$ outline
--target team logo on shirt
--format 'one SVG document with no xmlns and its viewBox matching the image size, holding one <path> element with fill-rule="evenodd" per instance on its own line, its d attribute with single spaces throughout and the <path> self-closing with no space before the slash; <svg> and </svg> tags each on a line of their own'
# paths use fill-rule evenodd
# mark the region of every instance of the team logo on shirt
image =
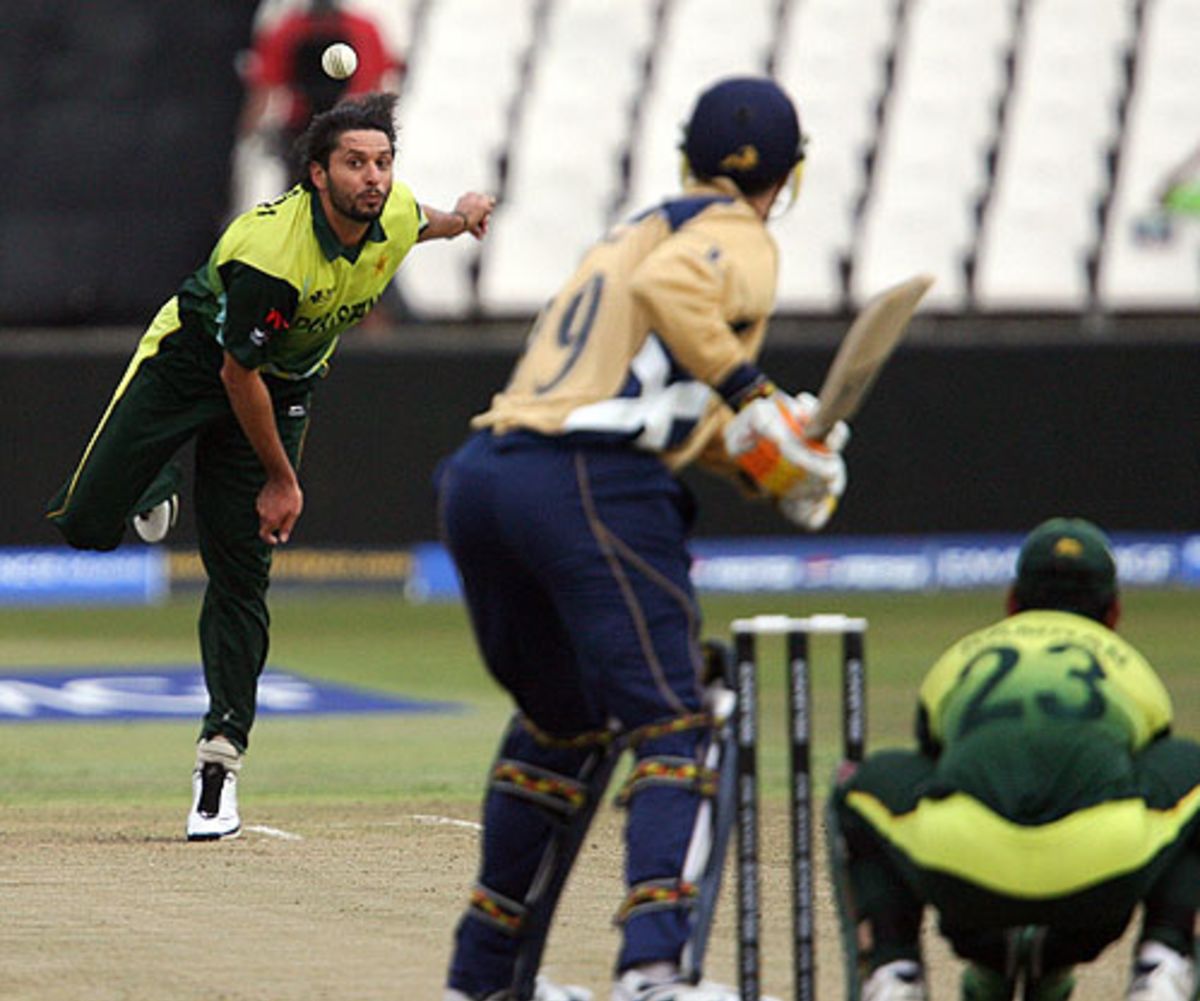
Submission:
<svg viewBox="0 0 1200 1001">
<path fill-rule="evenodd" d="M 271 308 L 264 318 L 262 326 L 255 327 L 249 334 L 249 339 L 256 347 L 261 348 L 267 345 L 271 338 L 273 332 L 278 332 L 289 328 L 290 324 L 286 317 L 277 309 Z"/>
<path fill-rule="evenodd" d="M 338 332 L 361 321 L 380 298 L 376 296 L 351 304 L 342 304 L 335 310 L 313 317 L 308 317 L 301 315 L 296 317 L 294 329 L 297 333 L 316 333 L 320 334 Z"/>
</svg>

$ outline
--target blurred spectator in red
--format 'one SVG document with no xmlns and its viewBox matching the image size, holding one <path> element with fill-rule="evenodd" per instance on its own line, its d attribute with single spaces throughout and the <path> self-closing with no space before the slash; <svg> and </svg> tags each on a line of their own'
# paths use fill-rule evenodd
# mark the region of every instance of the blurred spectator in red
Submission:
<svg viewBox="0 0 1200 1001">
<path fill-rule="evenodd" d="M 352 10 L 335 0 L 301 0 L 289 8 L 259 19 L 251 49 L 243 56 L 242 73 L 246 88 L 234 165 L 233 211 L 240 211 L 283 190 L 296 174 L 291 156 L 293 143 L 313 115 L 334 105 L 342 96 L 377 91 L 397 91 L 404 76 L 404 56 L 388 44 L 379 24 L 361 8 Z M 325 47 L 338 41 L 351 45 L 358 57 L 357 69 L 347 80 L 329 78 L 320 64 Z"/>
</svg>

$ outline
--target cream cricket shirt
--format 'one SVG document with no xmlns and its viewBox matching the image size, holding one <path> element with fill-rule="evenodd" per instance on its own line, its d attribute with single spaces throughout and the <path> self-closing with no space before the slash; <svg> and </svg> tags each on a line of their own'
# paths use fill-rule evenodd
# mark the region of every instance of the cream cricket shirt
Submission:
<svg viewBox="0 0 1200 1001">
<path fill-rule="evenodd" d="M 593 247 L 539 319 L 509 383 L 474 424 L 501 433 L 521 429 L 548 435 L 612 439 L 661 454 L 673 469 L 694 458 L 730 411 L 721 400 L 731 401 L 761 378 L 755 363 L 775 299 L 778 251 L 761 218 L 734 188 L 719 180 L 715 185 L 696 186 L 618 228 Z"/>
</svg>

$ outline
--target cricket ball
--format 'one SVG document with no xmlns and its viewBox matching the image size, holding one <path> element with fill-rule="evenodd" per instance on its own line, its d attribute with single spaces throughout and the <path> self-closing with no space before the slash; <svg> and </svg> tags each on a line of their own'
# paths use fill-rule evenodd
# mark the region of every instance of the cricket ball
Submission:
<svg viewBox="0 0 1200 1001">
<path fill-rule="evenodd" d="M 346 79 L 354 73 L 358 64 L 358 58 L 354 49 L 349 45 L 343 42 L 339 42 L 329 45 L 323 52 L 321 62 L 325 73 L 333 79 Z"/>
</svg>

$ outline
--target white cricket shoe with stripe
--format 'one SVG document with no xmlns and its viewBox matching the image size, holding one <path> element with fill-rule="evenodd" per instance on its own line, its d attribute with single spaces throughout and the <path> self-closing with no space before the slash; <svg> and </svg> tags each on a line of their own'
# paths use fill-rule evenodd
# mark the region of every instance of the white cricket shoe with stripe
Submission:
<svg viewBox="0 0 1200 1001">
<path fill-rule="evenodd" d="M 647 975 L 644 971 L 635 968 L 626 971 L 614 984 L 612 1001 L 739 1001 L 740 996 L 737 988 L 705 980 L 692 984 L 674 977 L 667 979 Z M 776 999 L 764 995 L 761 1001 L 776 1001 Z"/>
<path fill-rule="evenodd" d="M 593 995 L 589 989 L 576 985 L 561 985 L 539 974 L 536 979 L 533 1001 L 592 1001 Z M 442 1001 L 478 1001 L 463 992 L 453 988 L 445 988 Z M 511 1001 L 514 992 L 508 989 L 504 989 L 485 996 L 481 1001 Z"/>
<path fill-rule="evenodd" d="M 237 798 L 237 778 L 242 762 L 242 755 L 226 737 L 220 735 L 198 741 L 195 767 L 193 773 L 193 799 L 187 822 L 187 837 L 189 841 L 210 841 L 235 838 L 241 833 L 241 827 Z"/>
<path fill-rule="evenodd" d="M 862 1001 L 926 1001 L 927 997 L 922 968 L 917 962 L 909 960 L 898 960 L 876 968 L 862 987 Z"/>
<path fill-rule="evenodd" d="M 137 513 L 132 519 L 133 528 L 139 537 L 148 544 L 155 544 L 163 541 L 177 520 L 179 508 L 179 496 L 174 494 L 146 511 Z"/>
<path fill-rule="evenodd" d="M 1197 978 L 1195 962 L 1163 944 L 1155 941 L 1145 941 L 1139 949 L 1135 961 L 1126 1001 L 1193 1001 L 1197 992 Z"/>
<path fill-rule="evenodd" d="M 236 838 L 242 832 L 236 792 L 237 772 L 215 762 L 207 762 L 196 767 L 193 772 L 193 804 L 187 820 L 187 840 L 192 841 L 211 841 Z"/>
</svg>

